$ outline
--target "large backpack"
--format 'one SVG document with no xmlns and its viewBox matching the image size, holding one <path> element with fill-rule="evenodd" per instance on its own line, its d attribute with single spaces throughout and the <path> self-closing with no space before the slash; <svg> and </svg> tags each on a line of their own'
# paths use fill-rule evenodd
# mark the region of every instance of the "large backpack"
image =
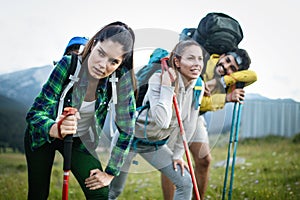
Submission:
<svg viewBox="0 0 300 200">
<path fill-rule="evenodd" d="M 138 95 L 136 103 L 136 106 L 139 107 L 142 105 L 143 101 L 143 99 L 147 91 L 148 87 L 148 81 L 152 74 L 161 69 L 161 64 L 160 62 L 161 58 L 165 57 L 169 54 L 168 51 L 165 50 L 160 48 L 158 48 L 154 50 L 150 57 L 150 59 L 147 65 L 143 66 L 136 74 L 137 84 L 138 91 Z"/>
<path fill-rule="evenodd" d="M 136 74 L 137 86 L 138 90 L 138 94 L 136 102 L 136 106 L 138 111 L 148 107 L 150 105 L 146 104 L 145 106 L 142 106 L 143 100 L 145 96 L 148 89 L 148 81 L 153 74 L 153 73 L 161 71 L 162 67 L 161 66 L 161 59 L 165 57 L 169 54 L 167 50 L 160 48 L 156 48 L 153 52 L 150 57 L 150 59 L 147 65 L 143 66 Z M 198 78 L 202 80 L 202 76 Z"/>
<path fill-rule="evenodd" d="M 192 35 L 192 39 L 196 40 L 200 44 L 211 54 L 215 53 L 218 54 L 222 54 L 236 49 L 243 38 L 243 32 L 241 27 L 238 21 L 227 14 L 221 13 L 212 12 L 207 14 L 204 18 L 202 18 L 198 25 L 197 29 L 184 29 Z"/>
</svg>

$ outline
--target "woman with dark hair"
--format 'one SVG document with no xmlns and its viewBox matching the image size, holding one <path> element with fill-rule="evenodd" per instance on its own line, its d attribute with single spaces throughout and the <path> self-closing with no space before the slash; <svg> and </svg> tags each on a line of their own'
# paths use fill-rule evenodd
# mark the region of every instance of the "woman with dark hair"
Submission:
<svg viewBox="0 0 300 200">
<path fill-rule="evenodd" d="M 135 84 L 133 66 L 133 50 L 135 39 L 132 29 L 122 22 L 115 22 L 105 26 L 91 38 L 78 58 L 81 64 L 79 76 L 79 81 L 75 83 L 72 90 L 66 97 L 64 107 L 72 107 L 78 110 L 77 114 L 68 116 L 61 122 L 65 116 L 59 113 L 58 108 L 61 94 L 69 77 L 68 71 L 71 61 L 71 55 L 64 56 L 56 65 L 49 78 L 36 98 L 26 117 L 28 124 L 24 138 L 28 172 L 28 199 L 47 199 L 49 194 L 49 187 L 52 167 L 56 150 L 63 154 L 64 144 L 63 140 L 65 136 L 71 134 L 73 138 L 71 165 L 71 170 L 79 183 L 87 199 L 108 199 L 108 186 L 114 177 L 118 175 L 128 153 L 134 135 L 135 113 L 136 109 L 134 91 Z M 113 151 L 104 171 L 95 151 L 97 146 L 107 112 L 110 99 L 114 100 L 116 116 L 115 122 L 120 134 L 116 144 Z M 118 83 L 112 83 L 118 79 Z"/>
</svg>

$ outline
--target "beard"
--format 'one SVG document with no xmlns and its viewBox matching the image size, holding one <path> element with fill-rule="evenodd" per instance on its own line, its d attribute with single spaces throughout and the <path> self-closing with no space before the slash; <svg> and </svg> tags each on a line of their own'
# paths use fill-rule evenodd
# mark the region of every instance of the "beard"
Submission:
<svg viewBox="0 0 300 200">
<path fill-rule="evenodd" d="M 222 64 L 220 63 L 218 63 L 215 67 L 214 72 L 214 76 L 212 77 L 216 78 L 220 78 L 224 76 L 225 74 L 226 76 L 226 70 Z M 221 75 L 218 71 L 217 69 L 221 67 L 223 69 L 224 73 L 224 75 Z"/>
</svg>

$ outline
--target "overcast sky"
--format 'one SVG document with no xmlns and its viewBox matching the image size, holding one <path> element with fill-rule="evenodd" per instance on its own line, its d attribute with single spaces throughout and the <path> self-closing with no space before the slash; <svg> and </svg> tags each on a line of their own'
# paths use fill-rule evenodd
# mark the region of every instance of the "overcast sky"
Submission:
<svg viewBox="0 0 300 200">
<path fill-rule="evenodd" d="M 247 50 L 252 60 L 250 68 L 258 74 L 258 81 L 245 89 L 247 93 L 257 93 L 273 99 L 282 98 L 291 98 L 300 102 L 299 71 L 298 60 L 300 49 L 299 45 L 300 29 L 299 21 L 300 17 L 300 1 L 296 0 L 253 0 L 249 1 L 233 0 L 221 1 L 193 0 L 175 1 L 177 0 L 128 1 L 72 0 L 12 0 L 8 1 L 0 0 L 1 4 L 0 11 L 0 42 L 2 46 L 1 50 L 0 74 L 51 64 L 53 60 L 59 60 L 70 38 L 74 36 L 81 36 L 92 37 L 100 28 L 108 23 L 118 20 L 126 23 L 138 32 L 137 37 L 146 31 L 157 30 L 177 36 L 183 28 L 197 27 L 200 19 L 210 12 L 223 12 L 233 17 L 239 21 L 243 29 L 244 37 L 239 47 Z M 177 38 L 159 37 L 154 34 L 158 43 L 153 45 L 141 43 L 137 46 L 136 61 L 137 65 L 148 62 L 148 56 L 147 51 L 157 47 L 164 47 L 168 42 L 175 45 Z M 151 34 L 146 39 L 150 41 Z"/>
</svg>

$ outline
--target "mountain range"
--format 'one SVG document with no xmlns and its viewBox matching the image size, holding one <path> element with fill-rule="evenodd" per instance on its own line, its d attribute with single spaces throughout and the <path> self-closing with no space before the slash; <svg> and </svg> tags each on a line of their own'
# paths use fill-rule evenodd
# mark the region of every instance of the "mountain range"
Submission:
<svg viewBox="0 0 300 200">
<path fill-rule="evenodd" d="M 32 68 L 24 70 L 14 72 L 0 75 L 0 95 L 16 101 L 25 106 L 31 105 L 35 96 L 37 95 L 41 88 L 44 82 L 45 82 L 53 68 L 50 64 L 45 66 Z M 2 98 L 1 101 L 2 103 Z"/>
<path fill-rule="evenodd" d="M 0 97 L 1 102 L 4 102 L 3 96 L 9 99 L 14 100 L 25 106 L 31 105 L 35 97 L 39 92 L 43 84 L 47 79 L 53 69 L 53 65 L 46 65 L 41 67 L 36 67 L 10 73 L 2 74 L 0 76 Z M 246 99 L 249 100 L 270 100 L 270 99 L 259 94 L 246 94 Z"/>
<path fill-rule="evenodd" d="M 17 135 L 23 134 L 25 126 L 25 116 L 27 111 L 33 102 L 35 98 L 41 89 L 42 86 L 47 79 L 54 67 L 50 65 L 46 65 L 46 66 L 30 68 L 28 69 L 5 74 L 0 75 L 0 142 L 8 143 L 9 137 L 5 136 L 8 134 L 12 135 L 16 134 Z M 232 103 L 227 103 L 224 109 L 213 113 L 213 114 L 209 112 L 204 115 L 209 123 L 212 117 L 218 119 L 218 115 L 222 116 L 224 123 L 219 126 L 208 126 L 209 131 L 218 130 L 227 131 L 230 129 L 232 113 Z M 270 101 L 270 99 L 259 94 L 246 94 L 246 101 Z M 272 101 L 281 101 L 294 102 L 292 99 L 280 99 Z"/>
<path fill-rule="evenodd" d="M 46 66 L 31 68 L 29 69 L 0 75 L 0 140 L 0 147 L 4 148 L 9 146 L 16 150 L 23 152 L 24 151 L 23 142 L 23 137 L 26 126 L 26 122 L 25 120 L 26 114 L 33 101 L 35 97 L 39 92 L 43 84 L 49 75 L 53 68 L 50 64 Z"/>
</svg>

